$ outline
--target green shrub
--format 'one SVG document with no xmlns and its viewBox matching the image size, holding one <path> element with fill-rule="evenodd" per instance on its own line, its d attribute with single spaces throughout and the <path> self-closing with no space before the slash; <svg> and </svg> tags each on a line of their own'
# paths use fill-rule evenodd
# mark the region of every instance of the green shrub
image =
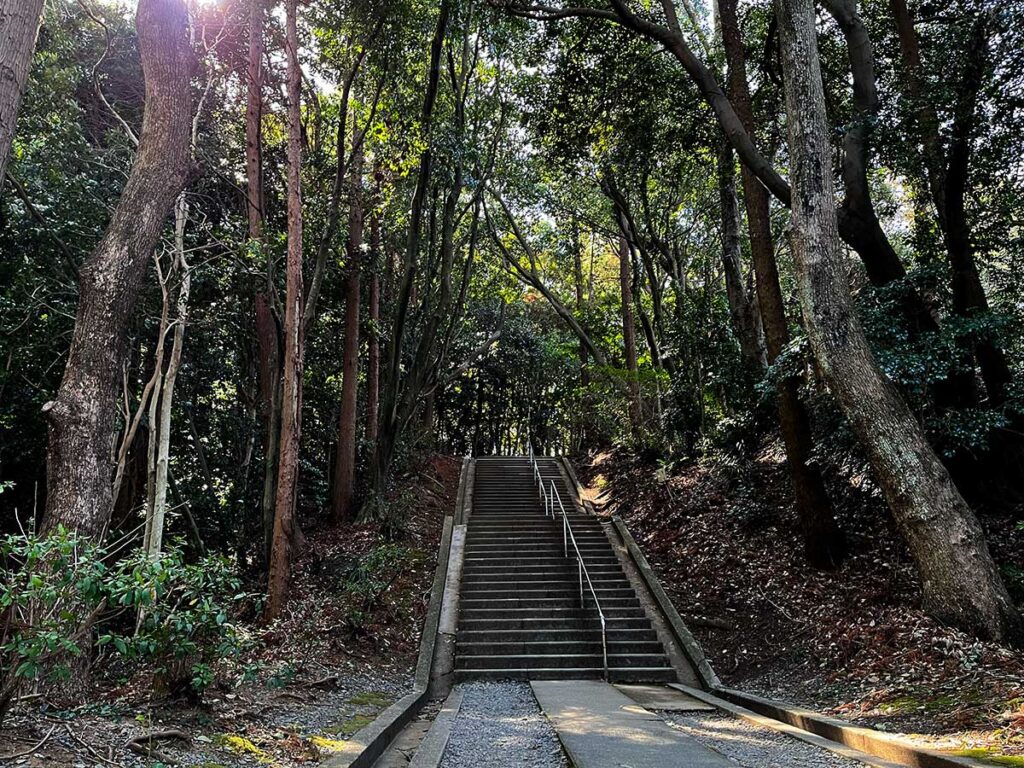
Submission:
<svg viewBox="0 0 1024 768">
<path fill-rule="evenodd" d="M 150 560 L 140 553 L 117 559 L 111 553 L 62 527 L 47 536 L 9 535 L 0 540 L 0 721 L 24 682 L 34 679 L 59 680 L 71 677 L 73 660 L 91 654 L 94 647 L 102 646 L 123 657 L 152 664 L 158 680 L 170 690 L 179 690 L 186 680 L 192 692 L 199 693 L 212 682 L 216 661 L 237 655 L 246 638 L 229 620 L 234 604 L 247 598 L 231 564 L 225 558 L 211 557 L 194 564 L 185 563 L 180 549 L 171 547 L 158 559 Z"/>
</svg>

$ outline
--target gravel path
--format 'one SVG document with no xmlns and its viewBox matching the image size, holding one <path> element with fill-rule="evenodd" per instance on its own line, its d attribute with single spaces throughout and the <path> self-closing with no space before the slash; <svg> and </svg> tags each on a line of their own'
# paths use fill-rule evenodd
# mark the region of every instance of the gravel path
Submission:
<svg viewBox="0 0 1024 768">
<path fill-rule="evenodd" d="M 662 715 L 669 724 L 708 747 L 716 750 L 744 768 L 777 768 L 782 765 L 788 768 L 864 768 L 864 764 L 797 740 L 776 731 L 758 726 L 741 719 L 718 714 L 682 714 L 663 711 Z"/>
<path fill-rule="evenodd" d="M 455 720 L 441 764 L 442 768 L 478 768 L 483 765 L 492 768 L 566 768 L 567 762 L 554 731 L 539 709 L 529 684 L 504 682 L 500 683 L 475 682 L 463 684 L 464 696 L 461 708 Z"/>
</svg>

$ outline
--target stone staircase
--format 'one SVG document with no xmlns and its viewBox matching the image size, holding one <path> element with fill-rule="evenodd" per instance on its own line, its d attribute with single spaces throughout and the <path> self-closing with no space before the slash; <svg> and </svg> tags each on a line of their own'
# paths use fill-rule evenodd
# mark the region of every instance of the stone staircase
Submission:
<svg viewBox="0 0 1024 768">
<path fill-rule="evenodd" d="M 471 512 L 467 526 L 456 645 L 456 679 L 560 679 L 599 678 L 604 675 L 600 618 L 588 587 L 581 605 L 578 566 L 570 544 L 568 559 L 563 552 L 562 520 L 546 517 L 528 457 L 488 457 L 476 459 Z M 674 681 L 678 678 L 598 519 L 579 513 L 570 501 L 573 497 L 556 459 L 537 458 L 546 487 L 553 480 L 563 502 L 607 622 L 608 678 L 613 681 Z"/>
</svg>

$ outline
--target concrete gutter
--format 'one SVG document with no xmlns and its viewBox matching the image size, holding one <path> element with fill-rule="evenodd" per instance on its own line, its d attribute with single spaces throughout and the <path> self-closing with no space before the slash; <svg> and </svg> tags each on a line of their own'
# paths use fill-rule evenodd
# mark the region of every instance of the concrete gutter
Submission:
<svg viewBox="0 0 1024 768">
<path fill-rule="evenodd" d="M 380 713 L 374 721 L 359 731 L 345 743 L 345 749 L 334 754 L 322 763 L 323 768 L 369 768 L 384 752 L 400 731 L 415 717 L 432 694 L 432 679 L 445 676 L 445 670 L 435 667 L 435 659 L 439 656 L 442 664 L 446 654 L 439 651 L 440 625 L 444 598 L 450 592 L 446 588 L 452 556 L 452 546 L 456 517 L 465 516 L 464 506 L 468 497 L 466 490 L 467 482 L 472 476 L 472 463 L 468 458 L 463 464 L 456 509 L 453 515 L 446 515 L 438 552 L 436 569 L 422 633 L 413 689 L 410 693 Z M 461 548 L 458 555 L 461 572 Z M 450 668 L 446 674 L 450 678 Z"/>
</svg>

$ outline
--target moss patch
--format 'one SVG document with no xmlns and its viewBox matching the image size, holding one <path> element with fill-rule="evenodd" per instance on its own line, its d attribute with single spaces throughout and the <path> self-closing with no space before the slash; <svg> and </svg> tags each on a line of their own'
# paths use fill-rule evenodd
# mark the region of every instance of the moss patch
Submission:
<svg viewBox="0 0 1024 768">
<path fill-rule="evenodd" d="M 310 738 L 310 742 L 322 752 L 341 753 L 353 748 L 352 744 L 345 740 L 331 739 L 320 736 L 314 736 Z"/>
<path fill-rule="evenodd" d="M 274 764 L 273 759 L 263 750 L 251 741 L 242 736 L 235 734 L 222 734 L 216 738 L 216 743 L 240 755 L 248 755 L 252 757 L 260 763 L 270 765 Z"/>
<path fill-rule="evenodd" d="M 350 703 L 357 706 L 373 706 L 382 709 L 386 707 L 391 703 L 391 699 L 382 692 L 374 691 L 365 691 L 357 694 L 350 699 Z"/>
<path fill-rule="evenodd" d="M 954 756 L 973 758 L 978 759 L 993 765 L 1008 766 L 1019 768 L 1024 767 L 1024 757 L 1020 756 L 1012 756 L 999 754 L 996 750 L 988 748 L 972 748 L 953 752 Z"/>
<path fill-rule="evenodd" d="M 955 703 L 951 696 L 941 696 L 929 699 L 908 695 L 904 695 L 879 705 L 879 709 L 886 714 L 903 714 L 921 711 L 932 712 L 949 710 L 954 707 Z"/>
</svg>

